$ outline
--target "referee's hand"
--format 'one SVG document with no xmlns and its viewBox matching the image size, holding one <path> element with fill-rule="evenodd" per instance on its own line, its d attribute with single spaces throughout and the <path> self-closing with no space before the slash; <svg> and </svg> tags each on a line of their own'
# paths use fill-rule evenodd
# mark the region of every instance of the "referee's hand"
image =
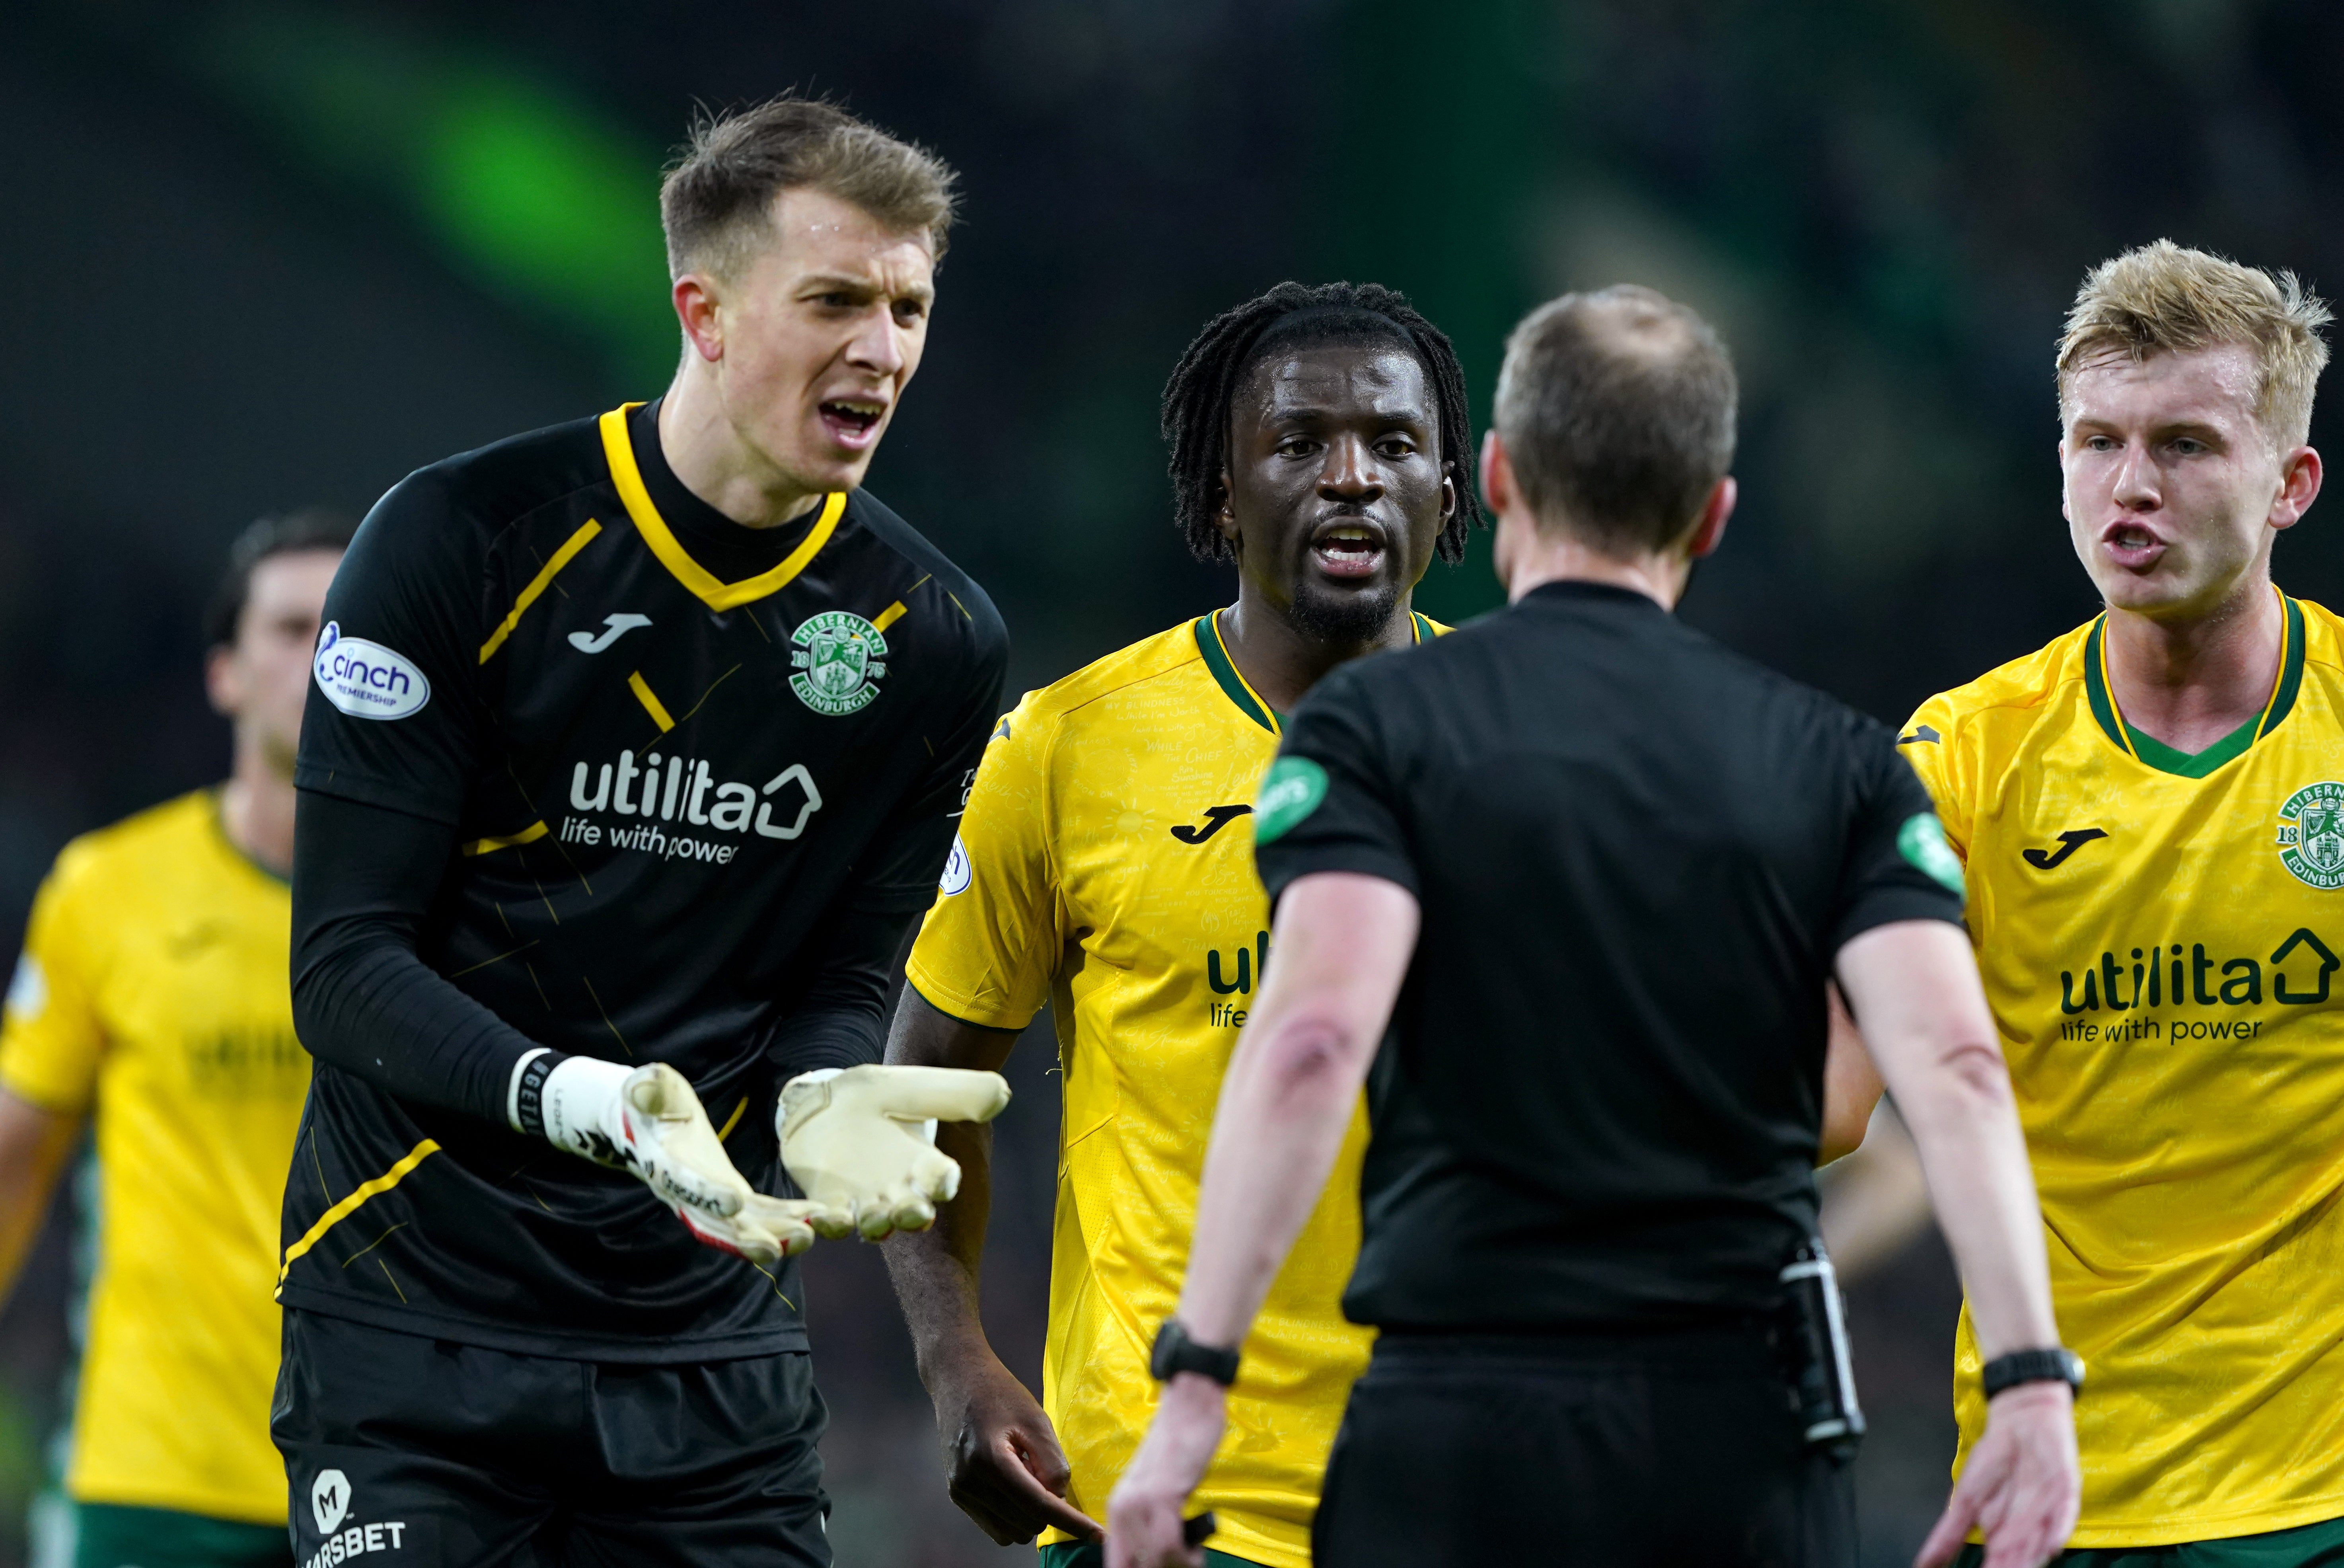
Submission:
<svg viewBox="0 0 2344 1568">
<path fill-rule="evenodd" d="M 1184 1518 L 1187 1501 L 1201 1482 L 1227 1426 L 1226 1394 L 1221 1386 L 1194 1371 L 1180 1371 L 1165 1383 L 1157 1413 L 1141 1445 L 1109 1497 L 1106 1568 L 1204 1568 L 1202 1536 L 1190 1545 Z"/>
<path fill-rule="evenodd" d="M 1968 1458 L 1945 1510 L 1915 1559 L 1915 1568 L 1942 1568 L 1954 1561 L 1973 1526 L 1982 1531 L 1985 1543 L 1985 1568 L 2039 1568 L 2062 1551 L 2079 1516 L 2080 1476 L 2070 1387 L 2062 1381 L 2037 1381 L 2007 1389 L 1989 1402 L 1986 1428 Z"/>
</svg>

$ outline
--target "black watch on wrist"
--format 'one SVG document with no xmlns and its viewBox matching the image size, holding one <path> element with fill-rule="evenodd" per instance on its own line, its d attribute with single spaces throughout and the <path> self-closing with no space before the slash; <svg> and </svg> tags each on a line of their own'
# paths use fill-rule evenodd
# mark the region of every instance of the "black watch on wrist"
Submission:
<svg viewBox="0 0 2344 1568">
<path fill-rule="evenodd" d="M 1210 1347 L 1193 1340 L 1176 1317 L 1164 1321 L 1152 1346 L 1149 1372 L 1157 1381 L 1167 1381 L 1178 1372 L 1195 1372 L 1208 1378 L 1226 1388 L 1232 1385 L 1238 1374 L 1240 1354 L 1238 1349 Z"/>
<path fill-rule="evenodd" d="M 1985 1395 L 1989 1401 L 2007 1389 L 2027 1382 L 2056 1381 L 2066 1382 L 2072 1390 L 2079 1391 L 2085 1379 L 2085 1364 L 2074 1352 L 2063 1348 L 2016 1351 L 1998 1357 L 1984 1365 L 1983 1375 Z"/>
</svg>

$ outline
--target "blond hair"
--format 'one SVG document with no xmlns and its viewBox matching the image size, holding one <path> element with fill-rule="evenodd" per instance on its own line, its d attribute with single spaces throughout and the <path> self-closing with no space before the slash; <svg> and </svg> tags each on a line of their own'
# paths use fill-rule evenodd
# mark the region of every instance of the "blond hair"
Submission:
<svg viewBox="0 0 2344 1568">
<path fill-rule="evenodd" d="M 2255 415 L 2281 450 L 2302 444 L 2308 438 L 2317 380 L 2329 355 L 2319 330 L 2332 319 L 2327 304 L 2305 289 L 2291 270 L 2276 275 L 2161 238 L 2104 262 L 2088 274 L 2076 296 L 2057 349 L 2056 369 L 2063 415 L 2072 378 L 2095 360 L 2119 354 L 2137 364 L 2159 352 L 2182 352 L 2227 344 L 2241 344 L 2254 350 L 2258 367 Z"/>
<path fill-rule="evenodd" d="M 672 276 L 705 266 L 723 276 L 736 274 L 772 237 L 772 203 L 779 192 L 795 188 L 817 189 L 857 207 L 894 231 L 924 237 L 934 261 L 941 263 L 958 206 L 955 173 L 932 152 L 888 135 L 825 101 L 787 94 L 722 116 L 702 116 L 692 126 L 690 141 L 663 178 L 660 197 Z"/>
</svg>

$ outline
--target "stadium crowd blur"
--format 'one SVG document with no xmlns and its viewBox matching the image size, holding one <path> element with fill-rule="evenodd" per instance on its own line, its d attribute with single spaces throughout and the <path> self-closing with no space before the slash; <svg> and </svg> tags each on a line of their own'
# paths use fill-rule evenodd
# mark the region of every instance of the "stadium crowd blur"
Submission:
<svg viewBox="0 0 2344 1568">
<path fill-rule="evenodd" d="M 2046 641 L 2095 609 L 2058 519 L 2051 346 L 2074 285 L 2091 262 L 2161 234 L 2344 290 L 2344 106 L 2320 86 L 2344 42 L 2344 10 L 2312 0 L 1494 0 L 1450 8 L 1340 0 L 900 0 L 886 8 L 205 0 L 24 0 L 0 65 L 0 946 L 13 955 L 34 885 L 66 838 L 225 773 L 227 731 L 202 701 L 198 612 L 228 538 L 258 513 L 315 502 L 359 510 L 411 467 L 504 435 L 658 392 L 677 351 L 663 298 L 653 182 L 692 109 L 811 87 L 942 152 L 964 172 L 967 221 L 954 241 L 928 356 L 871 482 L 988 588 L 1012 631 L 1014 693 L 1228 596 L 1169 528 L 1155 396 L 1181 345 L 1207 316 L 1282 278 L 1373 279 L 1403 289 L 1458 341 L 1483 423 L 1505 325 L 1563 288 L 1641 280 L 1695 304 L 1722 326 L 1743 372 L 1742 514 L 1684 607 L 1692 624 L 1894 723 L 1922 696 Z M 841 1561 L 911 1566 L 1007 1562 L 945 1499 L 926 1403 L 874 1250 L 827 1243 L 807 1266 Z M 1858 1471 L 1868 1562 L 1906 1562 L 1945 1492 L 1955 1280 L 1935 1236 L 1890 1233 L 1850 1295 L 1860 1381 L 1874 1426 Z M 1038 1379 L 1056 1097 L 1040 1042 L 1015 1056 L 1016 1102 L 1000 1122 L 986 1318 L 1013 1368 Z M 0 1565 L 20 1561 L 19 1522 L 58 1407 L 74 1263 L 68 1199 L 0 1323 Z M 2279 583 L 2332 605 L 2344 592 L 2344 532 L 2320 509 L 2278 549 Z M 1463 566 L 1429 577 L 1419 607 L 1455 622 L 1498 603 L 1484 538 Z M 2312 439 L 2337 449 L 2334 391 Z"/>
</svg>

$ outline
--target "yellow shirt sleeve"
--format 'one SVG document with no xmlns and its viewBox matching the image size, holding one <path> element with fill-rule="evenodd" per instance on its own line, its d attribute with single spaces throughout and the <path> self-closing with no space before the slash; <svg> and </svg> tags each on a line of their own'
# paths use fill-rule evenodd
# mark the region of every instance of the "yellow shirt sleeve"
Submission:
<svg viewBox="0 0 2344 1568">
<path fill-rule="evenodd" d="M 1055 715 L 1037 713 L 1031 696 L 1000 722 L 980 762 L 937 898 L 925 917 L 907 965 L 906 979 L 931 1006 L 965 1022 L 995 1028 L 1024 1028 L 1046 1004 L 1064 940 L 1051 845 L 1050 743 L 1056 732 Z"/>
<path fill-rule="evenodd" d="M 59 1114 L 79 1114 L 91 1107 L 105 1038 L 95 1000 L 100 964 L 94 942 L 106 926 L 79 907 L 75 849 L 70 845 L 42 885 L 32 908 L 25 942 L 0 1013 L 0 1087 L 33 1104 Z"/>
<path fill-rule="evenodd" d="M 1931 796 L 1950 846 L 1966 865 L 1973 821 L 1960 749 L 1965 738 L 1957 730 L 1955 710 L 1944 693 L 1925 702 L 1898 733 L 1898 750 L 1905 756 Z"/>
</svg>

